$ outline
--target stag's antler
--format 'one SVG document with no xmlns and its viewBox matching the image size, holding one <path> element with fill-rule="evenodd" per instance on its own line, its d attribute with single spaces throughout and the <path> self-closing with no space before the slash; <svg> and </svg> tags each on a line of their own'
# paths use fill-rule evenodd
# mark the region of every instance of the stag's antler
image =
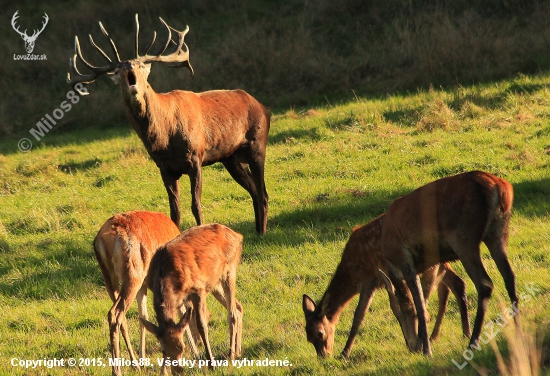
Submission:
<svg viewBox="0 0 550 376">
<path fill-rule="evenodd" d="M 90 42 L 101 54 L 108 62 L 107 66 L 100 67 L 96 67 L 87 62 L 82 55 L 79 41 L 77 36 L 75 36 L 75 54 L 70 60 L 70 68 L 74 76 L 72 79 L 70 71 L 67 76 L 67 82 L 72 85 L 75 90 L 79 92 L 80 95 L 88 95 L 88 92 L 81 91 L 74 86 L 78 83 L 89 84 L 95 81 L 100 75 L 107 73 L 112 73 L 121 61 L 116 46 L 101 22 L 99 22 L 100 28 L 105 36 L 109 41 L 112 49 L 117 60 L 113 62 L 109 57 L 94 41 L 91 35 L 89 35 Z M 80 60 L 92 73 L 87 75 L 80 73 L 76 65 L 77 55 Z"/>
<path fill-rule="evenodd" d="M 139 56 L 139 25 L 138 16 L 136 13 L 135 18 L 135 46 L 136 60 L 145 63 L 159 62 L 164 63 L 178 63 L 170 66 L 175 68 L 182 67 L 187 67 L 193 76 L 194 72 L 189 60 L 189 49 L 184 40 L 185 35 L 189 32 L 189 27 L 188 25 L 184 31 L 179 31 L 171 27 L 160 17 L 159 18 L 166 29 L 168 36 L 166 42 L 159 51 L 159 52 L 154 55 L 149 55 L 147 54 L 154 43 L 156 39 L 156 31 L 154 32 L 152 41 L 147 48 L 144 56 Z M 168 55 L 162 55 L 166 50 L 171 42 L 177 47 L 175 51 Z M 172 30 L 178 35 L 178 43 L 174 42 L 172 39 Z M 185 51 L 181 48 L 185 45 Z"/>
</svg>

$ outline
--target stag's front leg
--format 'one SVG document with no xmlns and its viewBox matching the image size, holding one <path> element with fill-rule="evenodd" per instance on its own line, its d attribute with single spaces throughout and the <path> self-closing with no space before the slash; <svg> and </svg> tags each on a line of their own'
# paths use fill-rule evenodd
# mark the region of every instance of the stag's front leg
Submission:
<svg viewBox="0 0 550 376">
<path fill-rule="evenodd" d="M 191 209 L 196 221 L 197 225 L 202 225 L 202 211 L 201 207 L 202 185 L 202 173 L 200 164 L 197 164 L 189 174 L 190 184 L 190 188 L 192 199 Z"/>
<path fill-rule="evenodd" d="M 171 174 L 161 169 L 161 176 L 167 192 L 169 201 L 170 209 L 170 215 L 173 222 L 179 227 L 180 219 L 180 202 L 179 183 L 179 179 L 181 175 L 177 176 Z"/>
</svg>

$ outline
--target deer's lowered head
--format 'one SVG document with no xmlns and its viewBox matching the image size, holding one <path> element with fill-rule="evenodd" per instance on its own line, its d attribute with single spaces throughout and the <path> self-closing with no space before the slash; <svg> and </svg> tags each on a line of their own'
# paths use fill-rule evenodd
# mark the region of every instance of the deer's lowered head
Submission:
<svg viewBox="0 0 550 376">
<path fill-rule="evenodd" d="M 170 320 L 165 321 L 163 326 L 157 326 L 145 319 L 140 318 L 140 321 L 144 327 L 158 339 L 161 347 L 161 350 L 165 359 L 169 358 L 173 360 L 181 359 L 185 348 L 183 337 L 184 331 L 189 324 L 193 309 L 192 307 L 187 310 L 178 323 Z M 172 372 L 177 373 L 182 371 L 182 367 L 177 365 L 171 364 Z"/>
</svg>

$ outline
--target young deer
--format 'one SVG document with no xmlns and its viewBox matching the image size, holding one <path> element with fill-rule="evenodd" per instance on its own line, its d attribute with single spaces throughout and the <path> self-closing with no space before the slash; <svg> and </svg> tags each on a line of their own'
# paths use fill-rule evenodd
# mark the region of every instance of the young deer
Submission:
<svg viewBox="0 0 550 376">
<path fill-rule="evenodd" d="M 369 250 L 376 247 L 376 252 L 367 255 L 363 252 L 357 257 L 347 261 L 348 266 L 339 267 L 331 283 L 341 287 L 341 291 L 353 289 L 346 283 L 360 270 L 372 276 L 370 281 L 362 287 L 365 292 L 364 299 L 369 300 L 375 279 L 372 264 L 386 269 L 393 277 L 392 282 L 399 284 L 404 280 L 407 284 L 400 287 L 411 294 L 415 309 L 405 307 L 403 314 L 410 320 L 418 318 L 418 344 L 426 355 L 432 354 L 427 333 L 425 304 L 420 283 L 417 274 L 439 263 L 460 260 L 478 290 L 478 308 L 469 345 L 475 344 L 478 340 L 493 285 L 482 264 L 480 252 L 480 242 L 486 244 L 504 280 L 512 305 L 517 307 L 518 302 L 515 285 L 515 277 L 508 260 L 506 249 L 508 238 L 508 230 L 513 198 L 513 187 L 506 181 L 486 172 L 474 171 L 441 179 L 426 185 L 395 201 L 384 215 L 359 229 L 363 232 L 363 244 L 354 245 Z M 340 293 L 341 297 L 328 295 L 329 303 L 323 302 L 322 309 L 312 312 L 311 299 L 304 297 L 304 310 L 306 314 L 308 336 L 318 341 L 330 339 L 330 343 L 323 346 L 331 348 L 333 340 L 334 319 L 339 313 L 339 307 L 345 303 L 346 293 Z M 354 231 L 348 244 L 357 242 Z M 519 315 L 514 315 L 516 326 L 519 330 Z"/>
<path fill-rule="evenodd" d="M 341 260 L 321 301 L 317 304 L 307 295 L 303 296 L 303 310 L 305 315 L 307 338 L 314 346 L 318 355 L 323 357 L 332 353 L 334 341 L 334 333 L 340 314 L 354 296 L 360 294 L 352 325 L 342 356 L 349 356 L 354 340 L 375 292 L 379 288 L 386 287 L 390 300 L 390 306 L 400 325 L 408 348 L 412 351 L 418 351 L 417 323 L 413 303 L 407 288 L 393 274 L 381 255 L 381 233 L 386 216 L 382 215 L 365 225 L 354 228 L 343 252 Z M 463 332 L 469 337 L 469 327 L 465 289 L 465 283 L 446 263 L 440 268 L 431 268 L 424 273 L 423 281 L 438 285 L 441 292 L 436 323 L 432 336 L 434 340 L 438 335 L 442 317 L 445 312 L 449 287 L 456 296 L 462 318 Z M 426 288 L 426 294 L 430 293 L 432 288 Z M 391 283 L 387 274 L 393 277 Z"/>
<path fill-rule="evenodd" d="M 169 217 L 161 213 L 142 211 L 132 211 L 125 213 L 117 214 L 107 220 L 98 233 L 94 240 L 94 251 L 102 273 L 107 291 L 114 304 L 108 313 L 108 319 L 110 330 L 111 353 L 113 358 L 120 358 L 119 331 L 121 331 L 129 352 L 131 360 L 135 360 L 136 356 L 128 336 L 126 313 L 137 295 L 139 317 L 148 319 L 146 300 L 147 289 L 145 281 L 151 260 L 157 249 L 162 245 L 176 237 L 180 232 L 178 228 Z M 140 349 L 139 354 L 140 358 L 145 358 L 145 329 L 141 323 Z M 198 353 L 191 336 L 187 333 L 194 354 Z M 120 367 L 114 365 L 113 374 L 120 374 Z"/>
<path fill-rule="evenodd" d="M 184 174 L 188 175 L 191 183 L 192 212 L 198 225 L 202 223 L 201 201 L 202 187 L 202 167 L 221 162 L 235 181 L 248 191 L 253 201 L 256 229 L 259 234 L 266 234 L 268 198 L 264 178 L 264 169 L 270 120 L 269 111 L 253 97 L 241 90 L 219 90 L 200 93 L 178 90 L 160 94 L 156 93 L 147 81 L 152 62 L 175 63 L 174 67 L 186 67 L 193 73 L 189 60 L 189 50 L 183 40 L 189 28 L 181 32 L 171 28 L 160 18 L 169 36 L 157 54 L 147 55 L 154 42 L 156 34 L 142 57 L 138 53 L 139 22 L 136 13 L 135 24 L 135 59 L 121 61 L 114 43 L 100 22 L 101 31 L 108 39 L 115 58 L 115 62 L 89 38 L 91 43 L 109 63 L 104 67 L 94 67 L 85 60 L 81 52 L 78 37 L 75 37 L 75 55 L 69 62 L 73 78 L 69 72 L 68 81 L 74 87 L 77 83 L 90 84 L 103 74 L 108 74 L 121 89 L 125 107 L 132 125 L 150 156 L 158 167 L 168 195 L 171 217 L 176 225 L 180 223 L 179 178 Z M 81 74 L 76 66 L 77 57 L 93 73 L 86 75 Z M 177 47 L 171 54 L 162 55 L 172 42 Z M 172 30 L 178 36 L 177 45 L 172 39 Z M 86 91 L 75 88 L 82 95 L 87 95 Z"/>
<path fill-rule="evenodd" d="M 177 314 L 183 304 L 190 303 L 196 313 L 197 328 L 203 342 L 211 368 L 214 360 L 208 338 L 208 324 L 206 298 L 211 291 L 215 298 L 227 309 L 230 340 L 230 358 L 233 359 L 241 354 L 242 321 L 243 308 L 236 298 L 236 274 L 242 251 L 242 235 L 221 224 L 209 224 L 188 229 L 159 249 L 153 258 L 147 278 L 147 285 L 154 293 L 154 305 L 158 326 L 141 317 L 140 320 L 147 330 L 154 334 L 160 343 L 164 358 L 169 357 L 173 360 L 180 359 L 183 351 L 182 332 L 189 322 L 189 317 L 185 316 L 178 322 Z M 172 372 L 179 372 L 181 368 L 172 364 Z"/>
</svg>

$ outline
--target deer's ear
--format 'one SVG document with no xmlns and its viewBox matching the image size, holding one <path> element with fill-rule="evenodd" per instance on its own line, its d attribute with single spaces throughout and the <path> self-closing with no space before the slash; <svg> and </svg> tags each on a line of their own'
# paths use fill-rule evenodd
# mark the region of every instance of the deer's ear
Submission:
<svg viewBox="0 0 550 376">
<path fill-rule="evenodd" d="M 143 318 L 139 318 L 139 319 L 141 323 L 145 328 L 148 331 L 158 338 L 159 328 L 154 324 Z"/>
<path fill-rule="evenodd" d="M 303 296 L 303 300 L 302 305 L 304 313 L 306 316 L 306 317 L 313 313 L 315 311 L 316 305 L 315 303 L 308 295 L 304 294 Z"/>
<path fill-rule="evenodd" d="M 189 324 L 193 309 L 191 306 L 190 308 L 188 308 L 184 315 L 181 318 L 177 326 L 179 330 L 182 330 Z"/>
</svg>

